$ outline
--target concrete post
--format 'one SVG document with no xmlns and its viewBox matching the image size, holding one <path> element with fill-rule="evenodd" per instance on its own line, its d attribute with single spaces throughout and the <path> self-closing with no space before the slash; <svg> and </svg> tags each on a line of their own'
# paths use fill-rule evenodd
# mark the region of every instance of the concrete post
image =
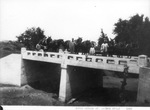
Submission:
<svg viewBox="0 0 150 110">
<path fill-rule="evenodd" d="M 61 76 L 60 80 L 59 95 L 59 100 L 63 102 L 69 101 L 68 100 L 71 98 L 72 94 L 71 96 L 71 91 L 69 77 L 69 73 L 67 71 L 66 56 L 66 54 L 63 55 L 63 60 L 61 66 Z"/>
<path fill-rule="evenodd" d="M 26 48 L 22 47 L 24 48 L 21 48 L 21 55 L 24 55 L 22 54 L 26 52 Z"/>
<path fill-rule="evenodd" d="M 23 55 L 26 51 L 26 48 L 22 47 L 24 48 L 21 48 L 21 77 L 20 81 L 21 79 L 20 83 L 21 82 L 20 86 L 27 84 L 26 72 L 25 65 L 25 61 L 23 59 Z"/>
<path fill-rule="evenodd" d="M 148 57 L 145 55 L 139 55 L 138 58 L 138 64 L 140 67 L 144 67 L 148 66 Z"/>
</svg>

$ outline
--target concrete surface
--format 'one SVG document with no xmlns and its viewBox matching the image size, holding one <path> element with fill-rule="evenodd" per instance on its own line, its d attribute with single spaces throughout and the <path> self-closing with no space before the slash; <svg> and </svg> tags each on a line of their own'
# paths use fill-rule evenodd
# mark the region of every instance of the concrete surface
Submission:
<svg viewBox="0 0 150 110">
<path fill-rule="evenodd" d="M 12 54 L 10 55 L 9 55 L 5 57 L 0 59 L 0 83 L 3 84 L 10 84 L 20 86 L 21 82 L 20 84 L 21 80 L 20 78 L 21 74 L 21 55 L 19 54 Z"/>
<path fill-rule="evenodd" d="M 74 66 L 85 67 L 87 68 L 102 69 L 116 71 L 123 72 L 124 68 L 124 64 L 127 64 L 129 66 L 129 70 L 128 70 L 130 73 L 139 74 L 139 70 L 138 61 L 137 59 L 133 59 L 119 58 L 108 57 L 98 56 L 87 56 L 87 59 L 85 55 L 67 54 L 58 53 L 50 52 L 44 52 L 32 51 L 28 51 L 24 50 L 22 53 L 23 59 L 30 60 L 46 62 L 56 63 L 61 65 L 63 57 L 65 56 L 65 63 L 66 61 L 67 65 Z"/>
<path fill-rule="evenodd" d="M 137 101 L 139 102 L 146 103 L 150 103 L 150 68 L 148 67 L 140 67 L 139 81 L 138 86 L 138 90 Z"/>
</svg>

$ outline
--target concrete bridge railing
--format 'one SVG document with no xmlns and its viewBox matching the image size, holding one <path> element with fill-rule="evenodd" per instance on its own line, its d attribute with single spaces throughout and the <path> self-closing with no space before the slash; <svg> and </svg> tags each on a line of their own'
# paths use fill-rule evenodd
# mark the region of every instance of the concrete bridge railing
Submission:
<svg viewBox="0 0 150 110">
<path fill-rule="evenodd" d="M 125 65 L 129 66 L 129 72 L 138 74 L 139 72 L 139 65 L 143 65 L 143 61 L 146 66 L 148 62 L 149 61 L 147 57 L 143 55 L 138 57 L 131 57 L 130 59 L 125 56 L 122 58 L 111 57 L 97 56 L 93 56 L 87 55 L 89 56 L 84 55 L 70 54 L 59 53 L 51 52 L 45 52 L 33 51 L 29 51 L 24 48 L 22 50 L 22 58 L 25 59 L 40 61 L 50 62 L 55 63 L 61 64 L 62 63 L 62 59 L 64 58 L 67 65 L 78 66 L 90 68 L 104 69 L 109 70 L 116 71 L 120 71 L 122 72 L 124 68 L 124 64 Z"/>
<path fill-rule="evenodd" d="M 138 57 L 133 57 L 130 59 L 126 57 L 120 58 L 115 57 L 111 57 L 95 56 L 90 56 L 90 55 L 86 57 L 85 55 L 68 54 L 66 54 L 66 55 L 66 59 L 69 60 L 74 60 L 78 61 L 77 60 L 81 61 L 96 62 L 106 63 L 115 64 L 137 64 Z M 31 56 L 40 57 L 55 58 L 62 59 L 63 55 L 64 55 L 63 53 L 47 52 L 31 51 L 26 51 L 22 54 L 25 56 Z"/>
</svg>

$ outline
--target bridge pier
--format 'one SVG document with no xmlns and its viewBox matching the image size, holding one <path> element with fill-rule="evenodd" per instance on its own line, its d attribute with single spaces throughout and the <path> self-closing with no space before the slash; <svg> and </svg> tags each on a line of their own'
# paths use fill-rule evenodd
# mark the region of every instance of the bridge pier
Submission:
<svg viewBox="0 0 150 110">
<path fill-rule="evenodd" d="M 79 96 L 85 91 L 89 89 L 97 88 L 98 87 L 102 87 L 103 85 L 103 74 L 101 73 L 102 71 L 97 69 L 93 70 L 95 69 L 84 68 L 80 67 L 66 66 L 66 68 L 61 68 L 61 76 L 60 81 L 59 96 L 59 100 L 63 102 L 67 102 L 68 101 L 72 98 L 75 98 Z"/>
<path fill-rule="evenodd" d="M 59 100 L 63 102 L 64 102 L 68 101 L 71 97 L 71 89 L 69 80 L 69 76 L 67 71 L 67 67 L 65 68 L 66 67 L 62 67 L 61 70 L 60 86 L 59 91 Z"/>
</svg>

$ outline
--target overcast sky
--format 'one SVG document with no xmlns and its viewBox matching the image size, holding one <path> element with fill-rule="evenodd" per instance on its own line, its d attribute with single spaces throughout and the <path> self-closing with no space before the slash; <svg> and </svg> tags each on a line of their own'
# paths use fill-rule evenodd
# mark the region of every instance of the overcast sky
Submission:
<svg viewBox="0 0 150 110">
<path fill-rule="evenodd" d="M 150 18 L 150 1 L 148 0 L 0 0 L 0 40 L 16 40 L 16 36 L 20 35 L 22 33 L 28 28 L 35 27 L 39 27 L 45 31 L 45 35 L 48 36 L 52 36 L 52 39 L 56 39 L 60 38 L 67 39 L 82 37 L 83 37 L 84 40 L 92 40 L 97 41 L 97 40 L 100 35 L 100 33 L 101 27 L 107 35 L 112 38 L 115 36 L 112 33 L 114 28 L 114 24 L 118 21 L 119 18 L 125 19 L 129 19 L 133 15 L 137 14 L 142 15 L 140 14 L 144 14 L 145 18 L 146 16 Z"/>
</svg>

